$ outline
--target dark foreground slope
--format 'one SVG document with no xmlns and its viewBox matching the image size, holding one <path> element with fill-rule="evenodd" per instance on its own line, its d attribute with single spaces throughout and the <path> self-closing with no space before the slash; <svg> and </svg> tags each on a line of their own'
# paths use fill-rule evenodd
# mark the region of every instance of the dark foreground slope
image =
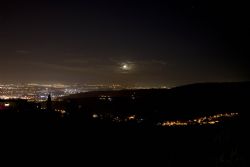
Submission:
<svg viewBox="0 0 250 167">
<path fill-rule="evenodd" d="M 115 92 L 97 92 L 72 96 L 59 103 L 55 103 L 54 106 L 65 107 L 67 114 L 63 116 L 56 112 L 48 112 L 42 111 L 30 112 L 0 112 L 0 118 L 1 140 L 6 140 L 1 144 L 8 147 L 9 155 L 13 156 L 13 152 L 19 155 L 26 155 L 27 160 L 34 156 L 38 162 L 45 162 L 49 156 L 58 163 L 63 163 L 72 158 L 69 163 L 88 166 L 100 165 L 105 166 L 137 165 L 142 166 L 231 166 L 249 166 L 248 114 L 249 110 L 249 83 L 227 83 L 225 84 L 204 84 L 190 85 L 166 90 L 126 90 Z M 238 112 L 240 117 L 213 125 L 198 126 L 170 127 L 154 126 L 157 121 L 167 119 L 171 120 L 180 119 L 190 119 L 194 117 L 212 114 L 220 113 L 223 112 Z M 123 118 L 135 114 L 144 119 L 146 123 L 139 124 L 135 122 L 129 123 L 119 123 L 112 121 L 109 116 L 104 119 L 93 119 L 93 114 L 101 115 L 107 113 Z M 58 159 L 54 157 L 61 157 Z"/>
<path fill-rule="evenodd" d="M 241 115 L 233 120 L 212 126 L 178 127 L 165 127 L 145 126 L 114 126 L 108 127 L 102 126 L 101 130 L 97 127 L 93 126 L 90 131 L 86 130 L 86 138 L 91 140 L 92 146 L 97 149 L 97 155 L 105 158 L 110 157 L 106 162 L 111 163 L 116 160 L 120 163 L 130 164 L 135 161 L 142 165 L 152 163 L 151 166 L 249 166 L 248 160 L 249 154 L 248 146 L 249 144 L 247 134 L 249 130 L 248 125 L 249 106 L 248 102 L 250 98 L 250 84 L 246 82 L 244 83 L 219 83 L 199 84 L 189 85 L 168 90 L 159 90 L 155 89 L 151 90 L 124 90 L 116 92 L 97 92 L 85 94 L 76 95 L 69 98 L 73 102 L 86 107 L 85 112 L 97 113 L 104 111 L 121 112 L 121 116 L 124 113 L 137 114 L 149 121 L 151 124 L 163 119 L 189 119 L 195 117 L 219 113 L 225 113 L 236 112 Z M 96 102 L 91 101 L 94 99 L 98 100 L 102 95 L 112 98 L 112 101 Z M 83 101 L 94 102 L 90 107 Z M 91 136 L 95 136 L 93 141 Z M 108 154 L 107 150 L 111 150 Z M 96 152 L 92 154 L 96 155 Z"/>
</svg>

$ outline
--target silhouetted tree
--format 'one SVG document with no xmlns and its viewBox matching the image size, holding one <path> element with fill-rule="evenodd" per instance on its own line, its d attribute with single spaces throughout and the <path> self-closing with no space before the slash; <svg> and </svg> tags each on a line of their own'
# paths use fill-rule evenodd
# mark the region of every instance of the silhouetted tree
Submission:
<svg viewBox="0 0 250 167">
<path fill-rule="evenodd" d="M 47 111 L 52 111 L 52 104 L 51 95 L 49 93 L 48 97 L 46 105 L 47 105 Z"/>
</svg>

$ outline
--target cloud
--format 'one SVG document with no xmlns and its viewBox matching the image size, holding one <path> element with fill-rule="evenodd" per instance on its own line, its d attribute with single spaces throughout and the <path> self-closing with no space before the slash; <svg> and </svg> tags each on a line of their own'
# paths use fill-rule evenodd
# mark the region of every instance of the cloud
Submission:
<svg viewBox="0 0 250 167">
<path fill-rule="evenodd" d="M 21 54 L 27 54 L 31 53 L 31 51 L 25 50 L 16 50 L 16 53 Z"/>
<path fill-rule="evenodd" d="M 168 65 L 167 64 L 165 61 L 159 60 L 151 60 L 151 62 L 157 64 L 166 66 L 164 65 Z"/>
<path fill-rule="evenodd" d="M 69 66 L 65 65 L 51 63 L 41 62 L 29 62 L 28 64 L 34 65 L 39 67 L 52 69 L 64 71 L 80 72 L 84 72 L 89 71 L 86 68 L 78 67 Z"/>
<path fill-rule="evenodd" d="M 108 75 L 112 73 L 112 69 L 113 67 L 111 65 L 98 63 L 93 62 L 89 62 L 81 61 L 83 62 L 78 61 L 74 63 L 72 62 L 61 60 L 60 62 L 38 62 L 34 61 L 28 62 L 22 62 L 26 64 L 26 65 L 30 65 L 35 67 L 36 68 L 48 69 L 52 71 L 56 71 L 62 73 L 66 72 L 70 72 L 73 74 L 75 73 L 87 75 Z"/>
<path fill-rule="evenodd" d="M 122 77 L 121 73 L 125 76 L 148 75 L 156 75 L 161 72 L 165 71 L 167 63 L 164 61 L 153 59 L 155 60 L 124 60 L 124 61 L 117 59 L 112 58 L 108 59 L 86 58 L 83 57 L 63 59 L 57 60 L 43 61 L 39 61 L 22 62 L 32 66 L 38 70 L 42 70 L 51 71 L 58 73 L 65 73 L 75 75 L 95 76 L 102 77 L 106 76 L 107 77 Z M 121 68 L 126 64 L 127 69 Z"/>
</svg>

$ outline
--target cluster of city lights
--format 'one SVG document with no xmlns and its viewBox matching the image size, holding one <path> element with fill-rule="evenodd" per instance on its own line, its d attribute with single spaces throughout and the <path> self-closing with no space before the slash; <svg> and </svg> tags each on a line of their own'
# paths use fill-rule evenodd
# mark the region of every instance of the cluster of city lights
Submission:
<svg viewBox="0 0 250 167">
<path fill-rule="evenodd" d="M 55 111 L 61 113 L 61 114 L 65 114 L 67 112 L 65 110 L 61 109 L 55 109 Z"/>
<path fill-rule="evenodd" d="M 88 84 L 80 85 L 75 85 L 53 84 L 42 84 L 31 83 L 27 84 L 0 84 L 0 99 L 24 99 L 32 101 L 43 101 L 47 100 L 48 95 L 51 94 L 53 100 L 57 100 L 61 98 L 61 97 L 84 92 L 102 90 L 113 90 L 132 89 L 146 89 L 155 88 L 153 87 L 149 87 L 127 86 L 116 84 L 108 84 L 106 85 L 102 84 L 92 85 Z M 103 100 L 112 101 L 112 97 L 103 95 L 105 96 L 99 96 L 100 100 Z M 135 98 L 134 94 L 132 94 L 130 98 L 134 100 Z M 159 88 L 163 88 L 161 87 L 156 87 Z"/>
<path fill-rule="evenodd" d="M 166 121 L 157 123 L 157 126 L 170 127 L 178 126 L 182 126 L 199 125 L 197 126 L 204 125 L 213 125 L 218 123 L 226 119 L 227 118 L 231 118 L 235 117 L 239 115 L 238 113 L 226 113 L 222 114 L 218 114 L 210 116 L 206 116 L 198 118 L 191 120 L 180 120 Z M 140 123 L 144 121 L 144 119 L 135 115 L 129 115 L 125 117 L 113 116 L 115 115 L 109 114 L 105 115 L 101 114 L 94 114 L 91 116 L 95 119 L 109 119 L 113 122 L 118 123 L 124 123 L 132 121 L 134 121 L 138 123 Z"/>
<path fill-rule="evenodd" d="M 102 95 L 99 97 L 99 101 L 100 100 L 106 101 L 104 100 L 112 101 L 112 100 L 111 96 Z"/>
<path fill-rule="evenodd" d="M 129 115 L 125 117 L 113 116 L 115 115 L 109 114 L 98 114 L 100 115 L 96 114 L 94 114 L 93 113 L 92 118 L 97 119 L 97 118 L 100 119 L 108 119 L 112 121 L 113 122 L 119 123 L 133 121 L 137 121 L 135 122 L 140 123 L 144 120 L 142 118 L 138 117 L 135 115 Z"/>
<path fill-rule="evenodd" d="M 238 113 L 226 113 L 224 114 L 217 114 L 212 116 L 208 116 L 202 117 L 196 119 L 190 120 L 186 120 L 179 121 L 181 120 L 171 121 L 166 121 L 162 123 L 158 123 L 157 125 L 164 126 L 180 126 L 197 125 L 211 125 L 219 123 L 223 118 L 230 118 L 235 117 L 239 115 Z"/>
</svg>

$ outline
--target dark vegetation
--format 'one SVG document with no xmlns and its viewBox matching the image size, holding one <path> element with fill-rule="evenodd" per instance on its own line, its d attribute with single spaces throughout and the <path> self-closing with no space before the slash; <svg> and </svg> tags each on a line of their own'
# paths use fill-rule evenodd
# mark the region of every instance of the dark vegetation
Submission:
<svg viewBox="0 0 250 167">
<path fill-rule="evenodd" d="M 91 92 L 69 96 L 60 101 L 45 104 L 49 109 L 41 110 L 41 103 L 33 103 L 20 100 L 14 101 L 15 107 L 1 110 L 0 117 L 0 122 L 1 134 L 10 133 L 19 139 L 23 137 L 29 141 L 43 138 L 43 142 L 57 144 L 60 140 L 63 144 L 63 148 L 68 147 L 74 147 L 79 151 L 83 151 L 89 155 L 97 158 L 104 157 L 108 163 L 112 163 L 114 159 L 125 164 L 130 164 L 130 161 L 136 161 L 140 163 L 146 164 L 152 160 L 155 164 L 160 163 L 166 166 L 190 166 L 249 166 L 247 149 L 248 143 L 248 135 L 250 87 L 250 82 L 244 82 L 242 83 L 221 83 L 195 84 L 171 89 L 129 90 L 98 92 Z M 175 127 L 163 127 L 155 126 L 158 121 L 165 120 L 173 120 L 177 119 L 182 120 L 219 113 L 229 113 L 234 112 L 239 113 L 239 117 L 215 125 L 199 126 Z M 141 123 L 131 121 L 130 123 L 124 122 L 118 123 L 111 120 L 118 115 L 121 118 L 125 118 L 130 115 L 134 115 L 145 120 Z M 53 111 L 58 108 L 66 110 L 66 115 Z M 93 114 L 103 115 L 103 119 L 93 119 Z M 2 99 L 1 103 L 7 102 Z"/>
</svg>

